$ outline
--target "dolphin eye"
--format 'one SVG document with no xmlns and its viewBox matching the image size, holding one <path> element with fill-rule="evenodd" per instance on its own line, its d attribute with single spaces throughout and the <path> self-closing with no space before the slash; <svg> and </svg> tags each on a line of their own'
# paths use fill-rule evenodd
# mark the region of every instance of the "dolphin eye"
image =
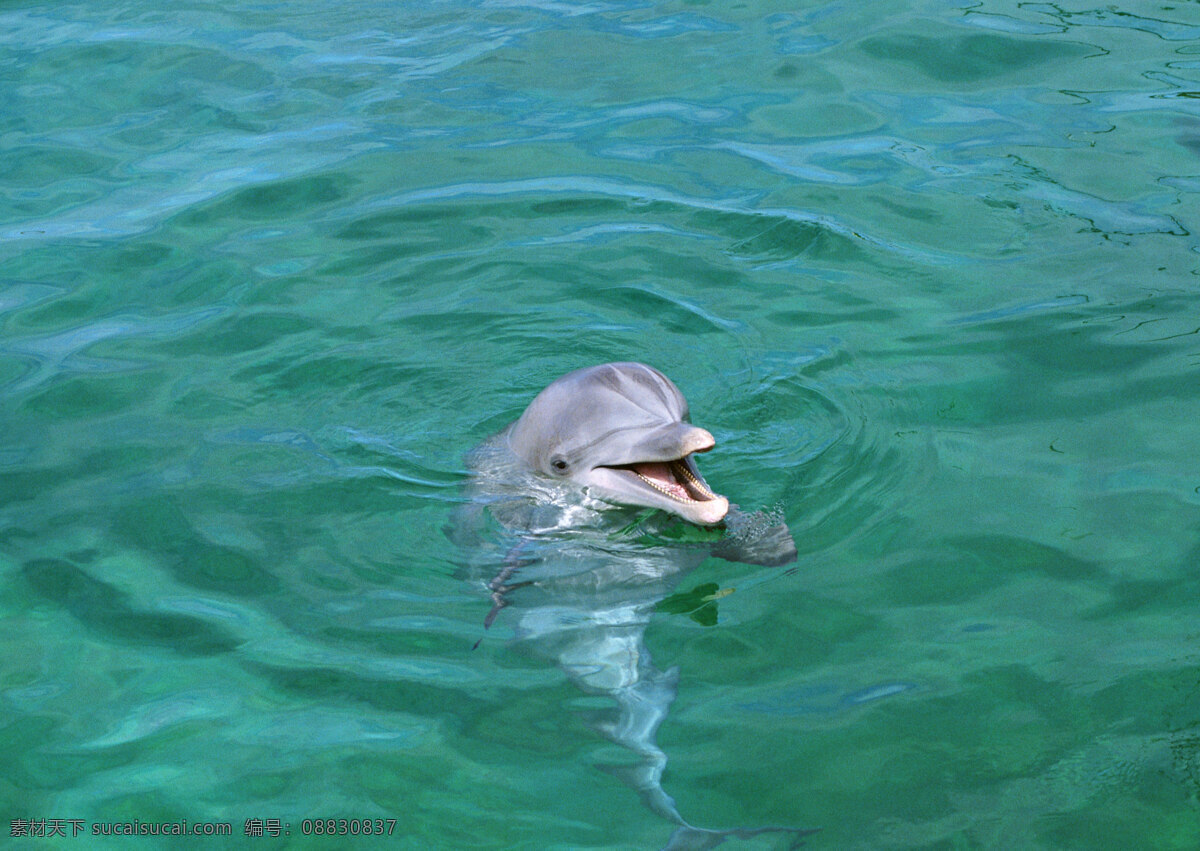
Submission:
<svg viewBox="0 0 1200 851">
<path fill-rule="evenodd" d="M 568 464 L 566 460 L 560 457 L 555 457 L 551 462 L 552 467 L 555 471 L 560 473 L 565 472 L 568 468 Z"/>
</svg>

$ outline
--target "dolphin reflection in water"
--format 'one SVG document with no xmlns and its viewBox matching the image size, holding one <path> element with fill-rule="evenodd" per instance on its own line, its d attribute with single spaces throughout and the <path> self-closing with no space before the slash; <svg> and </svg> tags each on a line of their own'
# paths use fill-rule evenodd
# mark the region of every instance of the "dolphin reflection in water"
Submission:
<svg viewBox="0 0 1200 851">
<path fill-rule="evenodd" d="M 451 537 L 472 553 L 471 576 L 486 584 L 494 602 L 485 627 L 506 607 L 518 642 L 555 662 L 584 693 L 610 697 L 616 706 L 593 725 L 598 732 L 637 756 L 633 766 L 612 770 L 638 791 L 647 808 L 676 826 L 667 849 L 711 849 L 728 838 L 778 833 L 795 845 L 810 831 L 771 827 L 712 830 L 689 825 L 660 783 L 668 760 L 655 737 L 677 693 L 678 669 L 656 669 L 643 639 L 656 605 L 670 594 L 681 577 L 712 555 L 749 564 L 780 565 L 796 560 L 796 548 L 786 525 L 761 515 L 744 515 L 708 486 L 692 456 L 712 449 L 716 442 L 708 431 L 690 424 L 686 399 L 662 372 L 638 363 L 610 363 L 570 372 L 545 388 L 516 421 L 468 454 L 470 501 L 461 509 Z M 495 521 L 490 534 L 485 512 Z"/>
</svg>

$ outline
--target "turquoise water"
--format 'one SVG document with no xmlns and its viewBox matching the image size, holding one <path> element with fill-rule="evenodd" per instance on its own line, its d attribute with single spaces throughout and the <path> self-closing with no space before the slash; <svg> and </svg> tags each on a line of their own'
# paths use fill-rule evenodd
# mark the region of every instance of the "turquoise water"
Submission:
<svg viewBox="0 0 1200 851">
<path fill-rule="evenodd" d="M 305 818 L 395 819 L 392 847 L 661 848 L 674 828 L 606 767 L 630 759 L 587 721 L 601 707 L 550 661 L 522 649 L 507 611 L 485 632 L 490 603 L 444 530 L 463 500 L 464 453 L 515 417 L 539 388 L 569 369 L 609 360 L 645 360 L 673 377 L 719 445 L 701 461 L 708 482 L 746 508 L 785 516 L 801 554 L 790 568 L 763 568 L 710 559 L 681 577 L 644 632 L 656 666 L 679 668 L 678 694 L 656 737 L 668 760 L 662 783 L 686 819 L 707 828 L 812 827 L 811 848 L 1198 848 L 1200 844 L 1200 255 L 1200 11 L 1194 3 L 883 2 L 806 4 L 673 2 L 28 3 L 0 6 L 0 813 L 14 819 L 232 823 L 233 838 L 183 840 L 183 847 L 330 847 L 301 829 Z M 291 836 L 245 840 L 246 819 L 280 819 Z M 786 847 L 786 837 L 764 834 L 726 847 Z M 70 837 L 19 842 L 30 848 L 86 846 Z M 339 843 L 381 848 L 378 836 Z"/>
</svg>

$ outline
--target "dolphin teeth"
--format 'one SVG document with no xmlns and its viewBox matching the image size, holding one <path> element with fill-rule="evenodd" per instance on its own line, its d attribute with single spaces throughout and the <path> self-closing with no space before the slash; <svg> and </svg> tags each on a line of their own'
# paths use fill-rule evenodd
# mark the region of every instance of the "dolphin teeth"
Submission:
<svg viewBox="0 0 1200 851">
<path fill-rule="evenodd" d="M 647 476 L 631 465 L 630 469 L 642 480 L 656 490 L 674 500 L 685 503 L 693 503 L 706 502 L 716 498 L 716 494 L 690 470 L 685 460 L 679 459 L 667 462 L 667 468 L 674 477 L 683 481 L 672 481 L 668 483 L 674 487 L 665 486 L 655 479 Z M 700 498 L 691 495 L 696 493 Z"/>
<path fill-rule="evenodd" d="M 682 460 L 671 464 L 672 469 L 677 475 L 681 473 L 688 483 L 695 487 L 700 494 L 705 497 L 705 501 L 716 498 L 716 494 L 700 479 L 691 472 L 686 462 Z"/>
<path fill-rule="evenodd" d="M 656 490 L 673 499 L 682 502 L 697 502 L 699 501 L 689 496 L 681 496 L 662 486 L 652 479 L 645 476 L 640 473 L 636 473 L 639 478 Z"/>
</svg>

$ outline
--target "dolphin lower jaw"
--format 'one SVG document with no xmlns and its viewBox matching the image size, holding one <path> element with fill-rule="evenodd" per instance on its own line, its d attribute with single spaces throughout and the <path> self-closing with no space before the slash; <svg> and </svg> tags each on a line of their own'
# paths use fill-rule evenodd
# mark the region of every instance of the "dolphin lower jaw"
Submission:
<svg viewBox="0 0 1200 851">
<path fill-rule="evenodd" d="M 729 504 L 727 499 L 711 490 L 698 472 L 690 455 L 668 461 L 640 462 L 618 465 L 594 467 L 587 477 L 596 495 L 623 504 L 631 504 L 663 509 L 700 525 L 712 525 L 721 521 L 728 512 Z"/>
</svg>

